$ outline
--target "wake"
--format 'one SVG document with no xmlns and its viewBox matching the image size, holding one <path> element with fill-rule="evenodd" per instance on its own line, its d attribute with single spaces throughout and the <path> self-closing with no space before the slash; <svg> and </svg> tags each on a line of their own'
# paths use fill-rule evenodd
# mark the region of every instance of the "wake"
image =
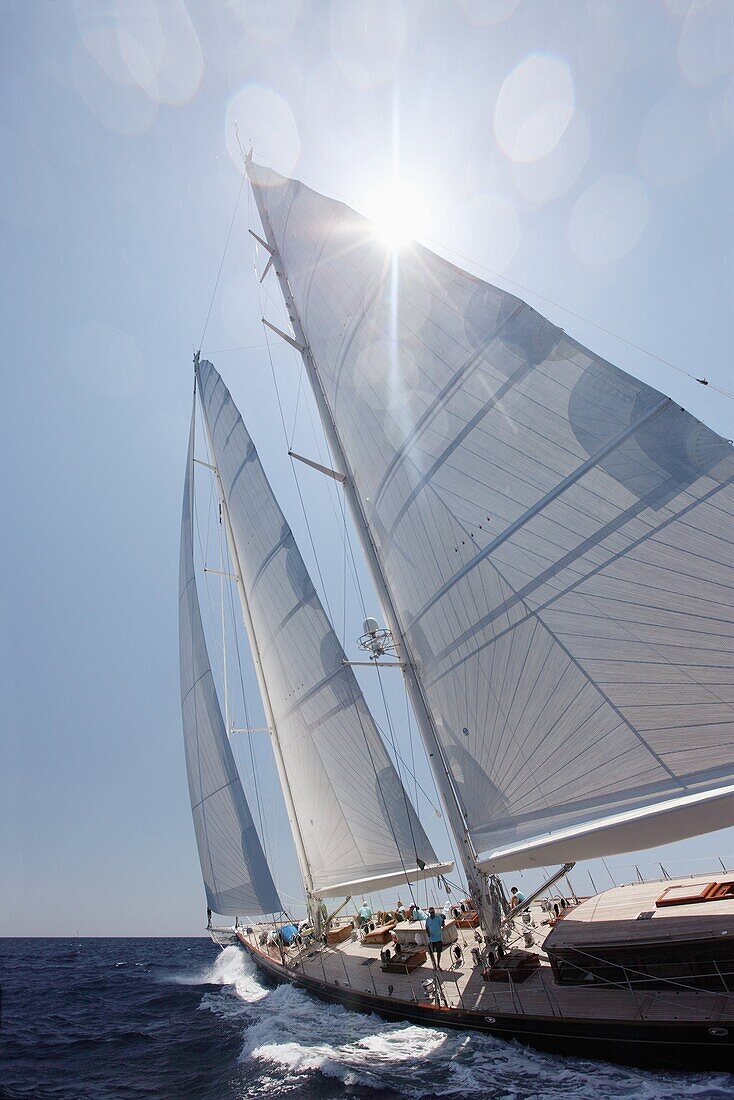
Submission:
<svg viewBox="0 0 734 1100">
<path fill-rule="evenodd" d="M 261 980 L 253 963 L 239 947 L 227 947 L 212 964 L 197 974 L 179 978 L 184 984 L 219 985 L 223 989 L 205 993 L 199 1006 L 231 1021 L 243 1021 L 243 1047 L 240 1057 L 252 1069 L 261 1066 L 261 1087 L 254 1082 L 250 1096 L 274 1095 L 273 1066 L 281 1068 L 291 1087 L 295 1079 L 319 1075 L 337 1079 L 347 1086 L 367 1086 L 419 1100 L 441 1095 L 442 1100 L 461 1100 L 472 1094 L 487 1100 L 531 1100 L 541 1096 L 546 1100 L 599 1100 L 599 1096 L 643 1100 L 677 1100 L 682 1096 L 711 1100 L 731 1100 L 731 1080 L 727 1075 L 658 1073 L 544 1054 L 515 1043 L 477 1034 L 453 1032 L 385 1021 L 376 1016 L 350 1012 L 341 1006 L 322 1003 L 292 985 L 268 986 Z"/>
</svg>

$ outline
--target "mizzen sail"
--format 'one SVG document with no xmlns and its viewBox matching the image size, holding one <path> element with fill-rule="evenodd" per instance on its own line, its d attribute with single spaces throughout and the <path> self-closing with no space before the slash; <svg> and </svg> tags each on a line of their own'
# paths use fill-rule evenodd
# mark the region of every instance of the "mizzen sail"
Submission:
<svg viewBox="0 0 734 1100">
<path fill-rule="evenodd" d="M 734 462 L 730 445 L 666 397 L 587 350 L 519 299 L 470 275 L 417 244 L 391 255 L 359 214 L 265 168 L 251 166 L 250 176 L 290 289 L 405 638 L 466 815 L 467 827 L 487 869 L 506 869 L 648 846 L 734 823 Z"/>
<path fill-rule="evenodd" d="M 193 470 L 194 420 L 192 416 L 184 491 L 181 536 L 179 618 L 181 697 L 186 766 L 194 825 L 208 907 L 222 915 L 268 914 L 281 912 L 281 905 L 244 792 L 226 732 L 210 666 L 200 612 L 193 556 Z"/>
<path fill-rule="evenodd" d="M 237 559 L 279 745 L 315 896 L 340 896 L 398 885 L 449 871 L 452 865 L 439 863 L 385 747 L 342 648 L 328 620 L 293 537 L 269 485 L 251 439 L 227 389 L 212 364 L 202 360 L 199 367 L 200 398 L 223 491 Z"/>
</svg>

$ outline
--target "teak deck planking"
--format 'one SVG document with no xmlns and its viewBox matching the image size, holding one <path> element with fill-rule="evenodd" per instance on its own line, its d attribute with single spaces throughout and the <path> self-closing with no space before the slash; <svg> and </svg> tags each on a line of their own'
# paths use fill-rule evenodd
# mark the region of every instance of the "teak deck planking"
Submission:
<svg viewBox="0 0 734 1100">
<path fill-rule="evenodd" d="M 734 994 L 704 990 L 680 989 L 633 989 L 557 985 L 542 947 L 548 914 L 537 905 L 530 908 L 535 921 L 536 951 L 541 957 L 541 967 L 520 985 L 484 982 L 470 955 L 476 943 L 472 929 L 460 929 L 458 942 L 464 953 L 463 964 L 456 966 L 450 947 L 444 948 L 440 978 L 444 996 L 449 1007 L 491 1014 L 578 1019 L 594 1018 L 611 1020 L 682 1021 L 715 1022 L 731 1018 L 734 1007 Z M 314 949 L 291 949 L 286 958 L 293 977 L 304 976 L 379 997 L 391 996 L 397 1001 L 424 1002 L 429 999 L 421 983 L 435 976 L 430 958 L 410 975 L 382 972 L 379 946 L 361 944 L 355 933 L 342 944 Z M 624 913 L 644 907 L 632 898 L 652 897 L 652 906 L 666 884 L 656 883 L 618 889 L 622 896 L 601 909 L 598 897 L 582 904 L 590 915 L 587 921 L 572 921 L 582 927 L 592 927 L 600 911 Z M 257 953 L 268 954 L 257 942 L 257 933 L 247 936 L 248 943 Z M 580 910 L 575 909 L 550 932 L 554 935 Z M 268 953 L 273 962 L 281 962 L 274 948 Z M 522 947 L 522 936 L 518 934 L 511 945 Z M 702 904 L 731 906 L 729 901 Z M 728 876 L 720 875 L 716 881 L 726 881 Z M 629 929 L 629 916 L 624 922 Z"/>
</svg>

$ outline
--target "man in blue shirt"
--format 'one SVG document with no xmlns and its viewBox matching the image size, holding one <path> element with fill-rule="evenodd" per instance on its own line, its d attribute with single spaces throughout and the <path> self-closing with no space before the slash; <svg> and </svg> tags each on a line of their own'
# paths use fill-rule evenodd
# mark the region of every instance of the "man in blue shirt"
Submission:
<svg viewBox="0 0 734 1100">
<path fill-rule="evenodd" d="M 373 915 L 373 911 L 369 904 L 363 901 L 363 903 L 358 912 L 360 920 L 360 924 L 362 927 L 370 921 Z"/>
<path fill-rule="evenodd" d="M 434 907 L 430 907 L 428 915 L 425 919 L 425 926 L 429 943 L 429 947 L 435 958 L 437 968 L 440 968 L 441 953 L 443 948 L 442 937 L 445 918 L 441 913 L 437 914 Z"/>
<path fill-rule="evenodd" d="M 298 927 L 292 923 L 282 925 L 280 930 L 282 939 L 287 946 L 291 946 L 298 934 Z"/>
<path fill-rule="evenodd" d="M 525 902 L 526 898 L 524 894 L 514 885 L 511 890 L 510 906 L 513 908 L 522 903 Z"/>
</svg>

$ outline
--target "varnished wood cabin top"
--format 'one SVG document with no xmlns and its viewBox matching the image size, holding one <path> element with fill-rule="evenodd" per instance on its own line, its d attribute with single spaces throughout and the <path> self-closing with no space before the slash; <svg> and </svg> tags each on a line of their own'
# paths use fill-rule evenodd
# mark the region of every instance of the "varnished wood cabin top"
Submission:
<svg viewBox="0 0 734 1100">
<path fill-rule="evenodd" d="M 706 884 L 715 882 L 719 884 L 734 883 L 734 872 L 698 875 L 661 882 L 631 884 L 614 888 L 585 901 L 571 911 L 550 932 L 545 941 L 545 949 L 550 951 L 592 943 L 619 944 L 649 943 L 654 941 L 689 940 L 729 934 L 734 940 L 734 897 L 673 905 L 657 908 L 656 902 L 666 890 L 678 887 L 690 890 L 691 895 L 700 893 Z M 638 919 L 640 913 L 654 914 L 649 919 Z"/>
</svg>

